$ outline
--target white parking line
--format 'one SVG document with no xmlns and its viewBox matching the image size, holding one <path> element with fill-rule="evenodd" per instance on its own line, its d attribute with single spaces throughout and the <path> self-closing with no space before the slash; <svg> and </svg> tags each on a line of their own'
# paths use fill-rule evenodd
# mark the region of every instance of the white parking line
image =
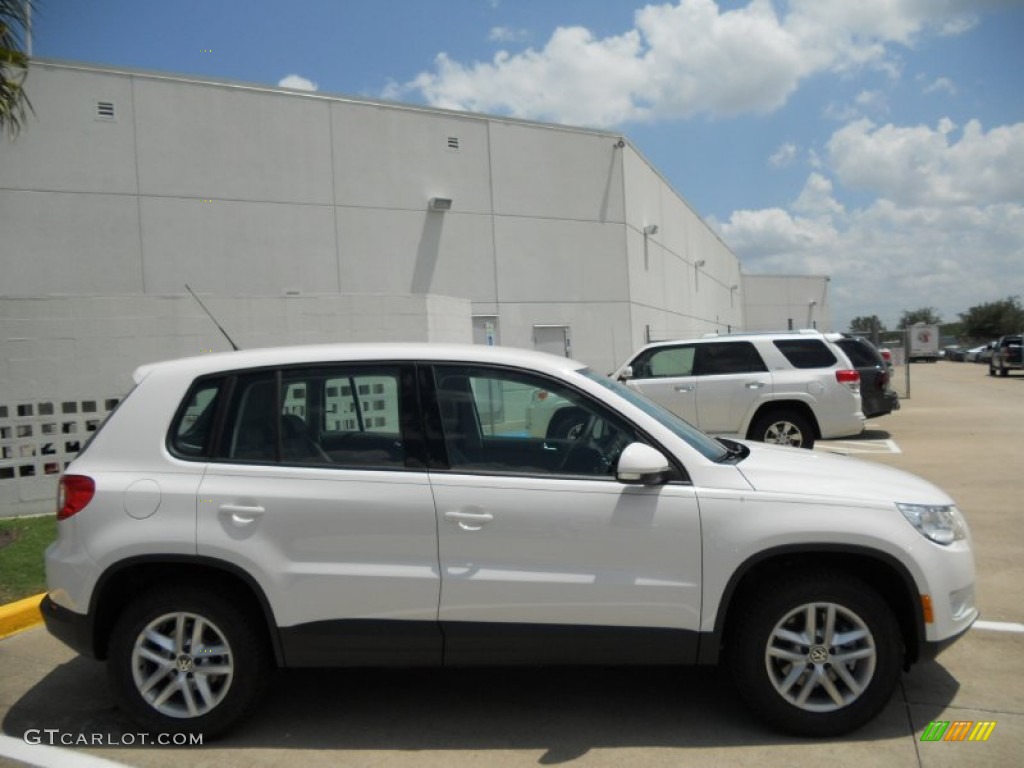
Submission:
<svg viewBox="0 0 1024 768">
<path fill-rule="evenodd" d="M 978 620 L 973 624 L 973 628 L 982 630 L 1008 632 L 1024 633 L 1024 624 L 1013 622 L 999 622 Z"/>
<path fill-rule="evenodd" d="M 902 452 L 893 439 L 880 439 L 878 440 L 834 440 L 820 441 L 815 444 L 814 448 L 829 452 L 844 454 L 898 454 Z"/>
<path fill-rule="evenodd" d="M 126 768 L 123 764 L 83 753 L 75 750 L 41 744 L 30 744 L 21 739 L 0 734 L 0 755 L 11 759 L 42 768 Z"/>
</svg>

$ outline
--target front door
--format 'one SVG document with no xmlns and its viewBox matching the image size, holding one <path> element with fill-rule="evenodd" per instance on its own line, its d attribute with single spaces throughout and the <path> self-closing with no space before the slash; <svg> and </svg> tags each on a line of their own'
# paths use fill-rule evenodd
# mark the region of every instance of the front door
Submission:
<svg viewBox="0 0 1024 768">
<path fill-rule="evenodd" d="M 446 663 L 552 663 L 692 661 L 699 625 L 701 554 L 699 519 L 694 488 L 681 482 L 654 487 L 626 486 L 613 477 L 618 456 L 628 444 L 643 439 L 636 429 L 598 403 L 555 382 L 520 371 L 452 365 L 436 367 L 437 403 L 449 468 L 430 472 L 437 510 L 442 588 L 439 615 L 446 638 Z M 583 427 L 570 437 L 539 437 L 522 430 L 523 410 L 536 404 L 529 392 L 546 391 L 583 415 Z"/>
<path fill-rule="evenodd" d="M 696 346 L 691 343 L 651 348 L 633 362 L 633 377 L 627 383 L 642 394 L 676 414 L 692 425 L 698 426 L 697 380 L 695 366 Z"/>
</svg>

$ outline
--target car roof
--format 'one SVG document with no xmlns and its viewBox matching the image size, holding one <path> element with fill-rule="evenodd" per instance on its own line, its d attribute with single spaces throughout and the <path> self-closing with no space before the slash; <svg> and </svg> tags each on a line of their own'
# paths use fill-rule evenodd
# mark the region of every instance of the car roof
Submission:
<svg viewBox="0 0 1024 768">
<path fill-rule="evenodd" d="M 136 384 L 156 372 L 163 374 L 195 376 L 255 368 L 339 362 L 390 362 L 423 361 L 499 364 L 534 369 L 556 374 L 585 368 L 583 364 L 572 359 L 533 350 L 465 344 L 410 343 L 347 343 L 286 346 L 215 353 L 148 364 L 138 367 L 132 376 Z"/>
<path fill-rule="evenodd" d="M 683 343 L 712 343 L 716 341 L 751 341 L 761 339 L 782 340 L 818 339 L 827 341 L 826 335 L 814 329 L 803 329 L 799 330 L 772 332 L 768 331 L 720 334 L 716 333 L 706 335 L 701 337 L 681 338 L 651 342 L 641 348 L 646 349 Z"/>
</svg>

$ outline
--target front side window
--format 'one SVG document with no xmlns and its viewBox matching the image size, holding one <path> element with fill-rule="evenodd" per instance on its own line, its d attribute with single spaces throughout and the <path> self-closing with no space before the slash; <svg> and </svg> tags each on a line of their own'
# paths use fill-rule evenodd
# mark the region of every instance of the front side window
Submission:
<svg viewBox="0 0 1024 768">
<path fill-rule="evenodd" d="M 600 477 L 613 478 L 619 455 L 626 446 L 641 439 L 636 430 L 610 411 L 558 382 L 522 371 L 466 366 L 438 366 L 435 370 L 436 397 L 449 467 L 455 471 Z"/>
<path fill-rule="evenodd" d="M 622 383 L 608 377 L 600 375 L 589 369 L 581 369 L 579 373 L 613 392 L 653 418 L 707 458 L 716 461 L 721 461 L 728 456 L 728 452 L 719 441 L 701 432 L 681 418 Z"/>
<path fill-rule="evenodd" d="M 685 377 L 694 375 L 695 346 L 672 346 L 655 348 L 642 353 L 632 365 L 634 378 L 658 378 Z"/>
</svg>

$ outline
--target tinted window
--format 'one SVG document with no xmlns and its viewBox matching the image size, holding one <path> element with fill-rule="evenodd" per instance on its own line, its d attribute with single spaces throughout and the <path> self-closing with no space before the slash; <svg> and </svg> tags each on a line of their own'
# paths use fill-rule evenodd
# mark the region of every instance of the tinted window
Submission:
<svg viewBox="0 0 1024 768">
<path fill-rule="evenodd" d="M 639 355 L 632 365 L 634 378 L 656 378 L 689 376 L 694 375 L 695 348 L 691 346 L 680 346 L 678 347 L 661 347 L 645 351 Z"/>
<path fill-rule="evenodd" d="M 704 344 L 698 347 L 697 364 L 697 375 L 711 375 L 738 374 L 757 372 L 766 372 L 767 368 L 753 344 L 745 341 L 733 341 L 729 342 L 715 342 Z"/>
<path fill-rule="evenodd" d="M 578 372 L 614 392 L 656 420 L 706 457 L 716 461 L 722 460 L 728 453 L 720 442 L 701 432 L 679 417 L 622 383 L 596 373 L 589 369 L 583 369 Z"/>
<path fill-rule="evenodd" d="M 837 360 L 829 348 L 819 339 L 808 338 L 810 339 L 775 340 L 774 344 L 794 367 L 799 369 L 826 368 L 834 366 Z"/>
<path fill-rule="evenodd" d="M 884 362 L 877 350 L 867 342 L 854 339 L 843 339 L 835 342 L 850 359 L 854 367 L 868 367 L 883 366 Z"/>
<path fill-rule="evenodd" d="M 405 451 L 401 433 L 400 375 L 397 369 L 349 369 L 333 366 L 329 368 L 263 374 L 240 378 L 235 388 L 223 445 L 219 455 L 229 460 L 325 466 L 394 468 L 405 466 Z"/>
<path fill-rule="evenodd" d="M 200 383 L 192 389 L 172 428 L 171 447 L 176 453 L 188 457 L 196 457 L 205 456 L 213 430 L 218 397 L 222 383 L 219 379 Z"/>
<path fill-rule="evenodd" d="M 436 392 L 448 462 L 452 470 L 540 475 L 571 475 L 613 477 L 620 453 L 627 445 L 640 439 L 635 430 L 606 409 L 559 383 L 521 371 L 463 366 L 437 366 L 436 371 Z"/>
</svg>

